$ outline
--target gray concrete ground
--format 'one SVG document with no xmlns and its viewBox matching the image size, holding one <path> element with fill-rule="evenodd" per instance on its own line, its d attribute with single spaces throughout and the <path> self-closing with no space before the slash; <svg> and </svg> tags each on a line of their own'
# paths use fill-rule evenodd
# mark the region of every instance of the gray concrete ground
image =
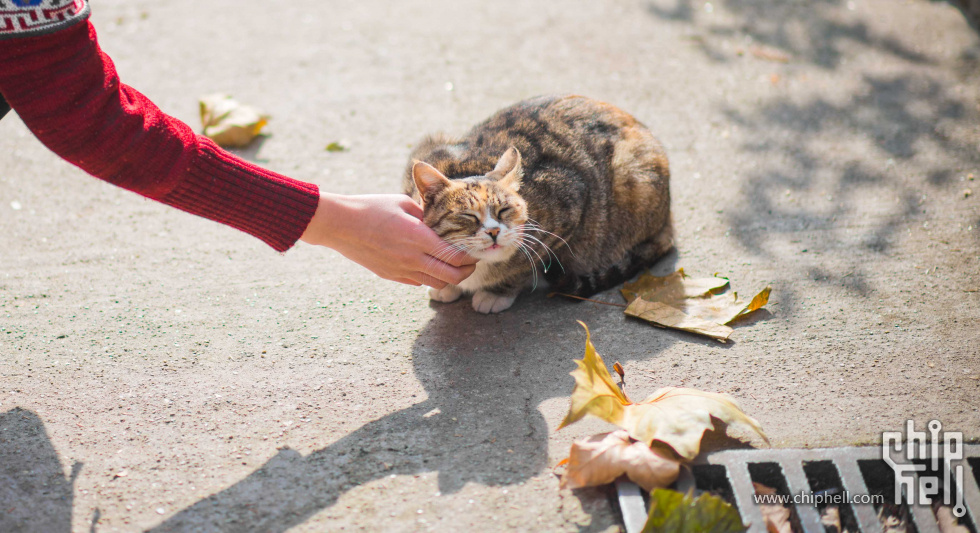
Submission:
<svg viewBox="0 0 980 533">
<path fill-rule="evenodd" d="M 560 491 L 552 470 L 574 440 L 606 429 L 591 421 L 557 432 L 573 384 L 568 374 L 584 346 L 578 319 L 590 325 L 599 352 L 626 367 L 629 391 L 638 398 L 660 386 L 681 385 L 734 394 L 780 447 L 875 444 L 883 431 L 935 418 L 972 439 L 980 438 L 980 278 L 980 42 L 958 11 L 945 2 L 877 0 L 732 1 L 402 2 L 278 2 L 270 13 L 232 1 L 93 0 L 93 20 L 124 81 L 143 91 L 165 110 L 197 126 L 196 97 L 221 90 L 272 113 L 271 137 L 241 154 L 273 169 L 342 193 L 396 192 L 411 144 L 431 131 L 462 132 L 500 107 L 540 93 L 574 92 L 609 101 L 635 114 L 661 138 L 671 159 L 679 252 L 657 268 L 728 275 L 742 293 L 774 286 L 769 310 L 738 329 L 730 347 L 626 319 L 615 308 L 528 296 L 500 316 L 477 316 L 465 302 L 430 306 L 419 289 L 383 282 L 332 252 L 301 245 L 282 256 L 234 230 L 169 209 L 88 177 L 46 151 L 13 115 L 0 122 L 0 475 L 0 524 L 21 524 L 24 531 L 542 530 L 616 531 L 619 522 L 605 490 Z M 349 140 L 349 152 L 327 153 L 327 142 Z"/>
</svg>

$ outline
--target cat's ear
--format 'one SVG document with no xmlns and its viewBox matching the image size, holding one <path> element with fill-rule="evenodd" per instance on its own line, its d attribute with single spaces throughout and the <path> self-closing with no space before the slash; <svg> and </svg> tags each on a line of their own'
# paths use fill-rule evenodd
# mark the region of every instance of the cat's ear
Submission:
<svg viewBox="0 0 980 533">
<path fill-rule="evenodd" d="M 520 152 L 514 147 L 510 147 L 501 157 L 492 173 L 502 176 L 498 180 L 499 183 L 516 191 L 520 188 L 523 172 Z"/>
<path fill-rule="evenodd" d="M 414 181 L 420 193 L 423 203 L 425 203 L 447 187 L 451 186 L 451 181 L 447 178 L 438 170 L 434 167 L 422 161 L 415 161 L 412 171 Z"/>
</svg>

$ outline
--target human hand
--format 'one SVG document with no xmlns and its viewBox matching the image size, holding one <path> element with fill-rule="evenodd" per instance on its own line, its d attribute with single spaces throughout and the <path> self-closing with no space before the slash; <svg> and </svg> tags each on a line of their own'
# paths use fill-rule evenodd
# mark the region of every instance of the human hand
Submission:
<svg viewBox="0 0 980 533">
<path fill-rule="evenodd" d="M 422 207 L 408 196 L 395 194 L 351 196 L 321 193 L 318 207 L 308 227 L 300 238 L 304 242 L 331 248 L 383 278 L 417 286 L 423 284 L 440 290 L 449 283 L 458 284 L 472 273 L 477 260 L 450 247 L 422 222 Z"/>
</svg>

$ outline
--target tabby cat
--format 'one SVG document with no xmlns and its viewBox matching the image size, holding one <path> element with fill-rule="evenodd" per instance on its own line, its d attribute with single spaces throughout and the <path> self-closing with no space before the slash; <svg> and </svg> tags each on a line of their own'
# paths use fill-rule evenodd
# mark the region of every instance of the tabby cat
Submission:
<svg viewBox="0 0 980 533">
<path fill-rule="evenodd" d="M 457 286 L 429 290 L 430 299 L 450 303 L 465 293 L 473 293 L 472 307 L 480 313 L 495 313 L 510 308 L 519 292 L 546 282 L 556 291 L 585 297 L 619 284 L 653 263 L 673 246 L 673 234 L 670 212 L 668 163 L 661 146 L 645 126 L 625 112 L 609 104 L 579 96 L 549 96 L 522 101 L 495 114 L 459 139 L 436 134 L 423 140 L 412 153 L 405 181 L 405 191 L 424 205 L 423 221 L 448 243 L 437 255 L 444 259 L 462 251 L 480 260 L 473 274 Z"/>
</svg>

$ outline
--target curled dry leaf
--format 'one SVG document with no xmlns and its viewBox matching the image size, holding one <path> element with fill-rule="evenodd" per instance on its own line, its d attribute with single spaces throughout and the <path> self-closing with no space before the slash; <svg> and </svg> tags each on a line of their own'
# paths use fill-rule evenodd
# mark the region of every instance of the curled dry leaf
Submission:
<svg viewBox="0 0 980 533">
<path fill-rule="evenodd" d="M 594 349 L 587 326 L 580 322 L 587 332 L 584 359 L 575 361 L 578 368 L 571 373 L 576 383 L 572 393 L 570 408 L 559 429 L 591 414 L 627 430 L 631 437 L 650 446 L 654 440 L 668 444 L 683 460 L 692 461 L 699 453 L 701 440 L 705 431 L 714 429 L 712 417 L 722 421 L 729 427 L 746 427 L 769 443 L 759 423 L 744 413 L 733 398 L 725 394 L 705 392 L 693 389 L 668 387 L 660 389 L 642 402 L 634 403 L 615 385 L 601 357 Z"/>
<path fill-rule="evenodd" d="M 251 107 L 242 105 L 226 94 L 213 94 L 200 98 L 199 103 L 199 110 L 203 127 L 203 134 L 222 147 L 245 147 L 257 136 L 268 121 L 268 117 Z"/>
<path fill-rule="evenodd" d="M 765 522 L 767 533 L 793 533 L 791 522 L 791 513 L 790 509 L 782 505 L 774 503 L 760 503 L 758 506 Z M 756 495 L 774 495 L 778 492 L 775 489 L 759 483 L 753 482 Z"/>
<path fill-rule="evenodd" d="M 722 499 L 707 492 L 695 499 L 689 494 L 683 494 L 669 489 L 657 489 L 650 493 L 650 513 L 641 533 L 685 533 L 692 532 L 735 533 L 745 531 L 745 527 L 737 510 Z"/>
<path fill-rule="evenodd" d="M 739 299 L 737 293 L 725 293 L 729 283 L 728 279 L 719 277 L 703 278 L 688 277 L 681 269 L 663 278 L 646 274 L 641 276 L 636 282 L 624 284 L 621 292 L 629 303 L 625 313 L 660 326 L 697 333 L 725 342 L 733 331 L 727 324 L 740 317 L 759 309 L 768 303 L 771 288 L 767 287 L 747 302 Z"/>
<path fill-rule="evenodd" d="M 573 443 L 568 461 L 568 468 L 560 483 L 562 488 L 577 488 L 607 484 L 624 474 L 635 483 L 648 491 L 658 488 L 667 487 L 678 478 L 680 463 L 675 459 L 657 450 L 652 449 L 644 443 L 631 439 L 625 429 L 612 432 L 598 435 Z"/>
</svg>

